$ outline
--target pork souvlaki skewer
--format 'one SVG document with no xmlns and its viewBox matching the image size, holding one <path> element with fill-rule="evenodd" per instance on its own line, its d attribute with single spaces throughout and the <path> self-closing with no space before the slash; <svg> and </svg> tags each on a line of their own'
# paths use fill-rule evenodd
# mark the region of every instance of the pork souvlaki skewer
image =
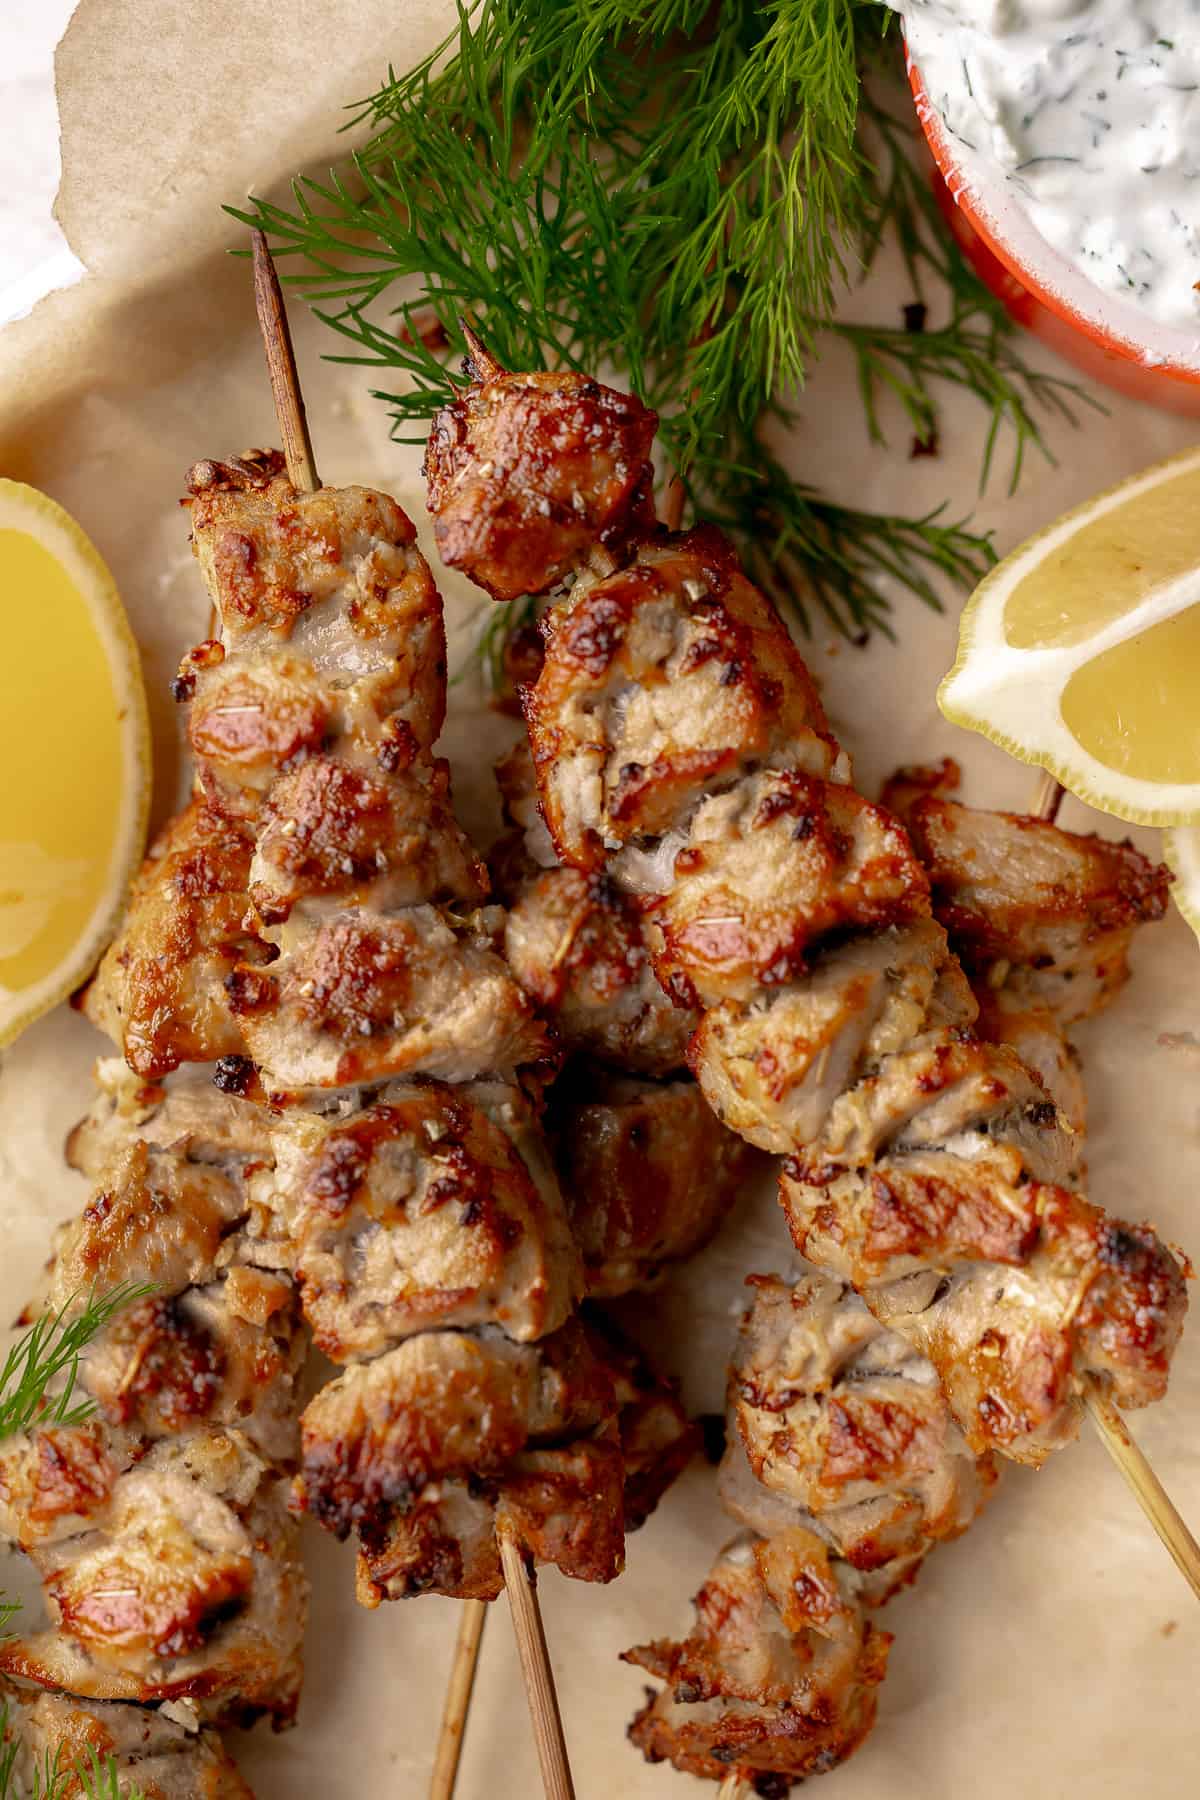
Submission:
<svg viewBox="0 0 1200 1800">
<path fill-rule="evenodd" d="M 200 796 L 143 872 L 124 931 L 106 958 L 86 1004 L 143 1079 L 159 1079 L 182 1060 L 215 1060 L 218 1085 L 271 1105 L 271 1153 L 255 1180 L 261 1215 L 285 1246 L 317 1344 L 346 1368 L 304 1412 L 299 1503 L 332 1531 L 359 1535 L 359 1596 L 368 1604 L 431 1590 L 485 1600 L 506 1587 L 528 1630 L 520 1640 L 538 1710 L 539 1748 L 548 1790 L 570 1791 L 561 1728 L 525 1592 L 524 1556 L 588 1579 L 611 1580 L 623 1564 L 623 1481 L 619 1363 L 577 1319 L 581 1269 L 533 1102 L 552 1046 L 492 943 L 503 916 L 485 908 L 487 877 L 453 817 L 446 766 L 432 754 L 446 704 L 442 608 L 409 521 L 386 495 L 310 487 L 311 469 L 256 453 L 191 471 L 192 540 L 209 585 L 221 633 L 184 659 L 176 692 L 187 704 Z M 258 244 L 259 273 L 268 288 L 269 260 Z"/>
<path fill-rule="evenodd" d="M 977 813 L 943 797 L 959 783 L 956 764 L 944 763 L 934 770 L 900 771 L 883 796 L 911 819 L 917 848 L 930 873 L 936 908 L 959 938 L 981 1007 L 981 1030 L 1013 1045 L 1039 1072 L 1068 1117 L 1082 1127 L 1083 1096 L 1064 1029 L 1105 1005 L 1127 977 L 1127 951 L 1134 924 L 1163 914 L 1168 876 L 1124 844 L 1062 832 L 1055 824 L 1065 789 L 1047 772 L 1039 779 L 1029 815 Z M 1200 1597 L 1200 1547 L 1098 1379 L 1090 1378 L 1084 1385 L 1083 1400 L 1107 1451 L 1192 1590 Z M 1031 862 L 1038 872 L 1032 881 L 1020 874 Z"/>
<path fill-rule="evenodd" d="M 973 1459 L 947 1414 L 933 1370 L 894 1334 L 885 1332 L 846 1284 L 813 1275 L 795 1286 L 760 1277 L 747 1335 L 745 1386 L 768 1412 L 792 1409 L 775 1440 L 791 1447 L 791 1457 L 747 1460 L 734 1408 L 722 1481 L 727 1507 L 747 1530 L 720 1557 L 699 1604 L 705 1627 L 688 1645 L 644 1645 L 628 1657 L 667 1680 L 667 1689 L 640 1712 L 630 1734 L 649 1758 L 718 1777 L 734 1754 L 776 1784 L 830 1768 L 853 1751 L 870 1730 L 890 1639 L 871 1622 L 870 1608 L 909 1579 L 931 1545 L 964 1529 L 990 1490 L 991 1458 Z M 506 939 L 510 965 L 556 1023 L 566 1046 L 590 1059 L 576 1081 L 585 1103 L 556 1087 L 550 1108 L 573 1166 L 575 1195 L 592 1231 L 583 1239 L 589 1276 L 628 1289 L 652 1273 L 655 1256 L 672 1260 L 695 1250 L 748 1172 L 747 1147 L 718 1124 L 679 1069 L 699 1018 L 673 1006 L 653 978 L 637 908 L 608 882 L 556 864 L 536 805 L 528 750 L 520 745 L 498 767 L 506 813 L 515 828 L 492 852 L 491 866 L 509 904 Z M 811 1408 L 847 1425 L 823 1457 L 817 1431 L 798 1429 L 806 1395 Z M 605 1062 L 639 1070 L 596 1093 Z M 609 1263 L 587 1261 L 587 1243 L 609 1249 Z"/>
<path fill-rule="evenodd" d="M 726 1506 L 745 1530 L 719 1557 L 698 1603 L 698 1628 L 687 1644 L 646 1644 L 627 1656 L 668 1684 L 638 1715 L 629 1734 L 649 1758 L 719 1778 L 734 1755 L 776 1785 L 831 1768 L 855 1750 L 871 1729 L 890 1638 L 872 1623 L 871 1610 L 909 1580 L 933 1544 L 964 1531 L 992 1489 L 994 1460 L 971 1456 L 947 1414 L 933 1369 L 897 1336 L 884 1330 L 846 1284 L 812 1274 L 795 1283 L 759 1276 L 730 1387 L 730 1435 L 720 1484 Z M 510 966 L 556 1023 L 566 1046 L 593 1059 L 578 1085 L 591 1094 L 604 1062 L 640 1071 L 618 1079 L 641 1099 L 612 1106 L 603 1094 L 579 1110 L 551 1096 L 583 1181 L 565 1183 L 588 1214 L 583 1245 L 624 1237 L 624 1255 L 601 1271 L 601 1281 L 636 1281 L 637 1245 L 669 1258 L 690 1254 L 726 1205 L 720 1173 L 739 1140 L 695 1107 L 699 1090 L 677 1078 L 699 1015 L 673 1005 L 653 977 L 638 907 L 606 879 L 558 865 L 538 809 L 529 749 L 522 743 L 498 767 L 505 811 L 515 829 L 490 854 L 495 880 L 508 901 L 506 945 Z M 628 1152 L 635 1133 L 646 1135 L 641 1157 Z M 619 1205 L 593 1204 L 619 1186 Z M 615 1141 L 611 1175 L 602 1148 Z M 669 1153 L 654 1154 L 658 1135 Z M 761 1454 L 764 1435 L 776 1448 Z"/>
<path fill-rule="evenodd" d="M 367 1604 L 430 1590 L 489 1598 L 502 1586 L 500 1534 L 514 1526 L 525 1550 L 589 1578 L 608 1579 L 620 1569 L 622 1486 L 644 1507 L 675 1469 L 686 1422 L 621 1350 L 570 1321 L 578 1264 L 532 1109 L 511 1080 L 468 1081 L 483 1069 L 507 1077 L 545 1052 L 544 1033 L 486 939 L 456 916 L 484 898 L 483 873 L 450 814 L 445 768 L 427 754 L 444 706 L 444 640 L 437 598 L 404 516 L 383 495 L 320 492 L 308 507 L 271 456 L 194 472 L 193 535 L 207 561 L 230 654 L 212 642 L 186 661 L 177 690 L 192 703 L 201 792 L 147 859 L 126 923 L 85 1003 L 145 1081 L 160 1081 L 182 1062 L 214 1062 L 219 1088 L 275 1102 L 254 1188 L 261 1217 L 299 1281 L 317 1342 L 352 1373 L 309 1406 L 300 1490 L 305 1505 L 336 1530 L 360 1532 L 359 1595 Z M 289 965 L 309 951 L 320 968 L 287 986 Z M 384 1083 L 387 1074 L 430 1071 L 452 1082 Z M 280 985 L 302 1016 L 278 1022 Z"/>
<path fill-rule="evenodd" d="M 862 1669 L 874 1669 L 873 1654 L 827 1666 L 828 1687 L 784 1695 L 766 1652 L 769 1631 L 781 1617 L 782 1594 L 765 1543 L 799 1525 L 823 1542 L 844 1610 L 875 1608 L 914 1576 L 933 1544 L 958 1534 L 972 1521 L 996 1477 L 994 1457 L 972 1458 L 946 1411 L 932 1368 L 898 1334 L 885 1331 L 848 1287 L 811 1271 L 797 1279 L 751 1276 L 755 1297 L 743 1320 L 729 1377 L 729 1444 L 721 1474 L 722 1500 L 738 1520 L 758 1533 L 732 1562 L 724 1552 L 697 1604 L 697 1621 L 687 1639 L 642 1646 L 629 1656 L 668 1682 L 636 1718 L 630 1734 L 647 1755 L 719 1780 L 730 1770 L 726 1792 L 750 1793 L 754 1781 L 788 1780 L 830 1767 L 860 1744 L 869 1703 L 862 1695 Z M 957 783 L 957 770 L 947 763 L 935 770 L 904 770 L 885 789 L 885 801 L 907 821 L 930 879 L 936 909 L 982 998 L 981 1024 L 992 1038 L 1020 1048 L 1074 1124 L 1082 1157 L 1083 1090 L 1064 1027 L 1108 1004 L 1127 977 L 1126 955 L 1135 922 L 1161 916 L 1166 876 L 1127 847 L 1063 832 L 1042 820 L 977 812 L 943 798 Z M 825 1738 L 805 1718 L 833 1722 Z M 1086 965 L 1073 953 L 1084 932 Z M 761 1639 L 757 1673 L 750 1656 Z"/>
<path fill-rule="evenodd" d="M 653 414 L 583 375 L 508 375 L 473 343 L 471 387 L 435 420 L 427 456 L 430 504 L 443 556 L 498 598 L 564 591 L 550 621 L 545 667 L 525 703 L 545 820 L 561 860 L 583 870 L 605 869 L 644 908 L 658 979 L 675 999 L 704 1014 L 689 1054 L 702 1088 L 727 1125 L 788 1159 L 781 1195 L 797 1249 L 826 1272 L 851 1281 L 878 1318 L 932 1361 L 968 1446 L 1036 1464 L 1077 1433 L 1081 1392 L 1094 1379 L 1123 1407 L 1160 1397 L 1186 1305 L 1182 1269 L 1149 1228 L 1114 1222 L 1064 1181 L 1073 1159 L 1071 1129 L 1037 1078 L 1008 1047 L 984 1042 L 973 1029 L 977 1005 L 931 909 L 928 881 L 899 822 L 857 794 L 801 658 L 769 605 L 746 580 L 724 538 L 710 527 L 664 537 L 648 509 Z"/>
<path fill-rule="evenodd" d="M 366 1539 L 360 1573 L 369 1600 L 411 1592 L 497 1593 L 502 1583 L 493 1527 L 500 1494 L 487 1486 L 543 1438 L 575 1447 L 593 1485 L 592 1531 L 560 1545 L 562 1557 L 606 1576 L 620 1567 L 619 1465 L 611 1384 L 574 1320 L 579 1265 L 535 1112 L 514 1077 L 537 1072 L 550 1047 L 545 1031 L 490 943 L 485 874 L 452 815 L 446 766 L 431 754 L 445 707 L 445 647 L 440 602 L 409 522 L 390 498 L 361 489 L 298 489 L 275 453 L 197 465 L 190 477 L 193 539 L 223 634 L 185 657 L 177 690 L 187 704 L 201 797 L 147 866 L 126 922 L 85 1003 L 144 1079 L 159 1079 L 180 1059 L 215 1060 L 217 1083 L 272 1102 L 271 1157 L 257 1184 L 263 1210 L 288 1246 L 317 1344 L 348 1370 L 311 1401 L 305 1420 L 299 1496 L 320 1522 Z M 456 1387 L 480 1404 L 429 1414 Z M 373 1560 L 388 1557 L 387 1584 L 374 1581 Z"/>
</svg>

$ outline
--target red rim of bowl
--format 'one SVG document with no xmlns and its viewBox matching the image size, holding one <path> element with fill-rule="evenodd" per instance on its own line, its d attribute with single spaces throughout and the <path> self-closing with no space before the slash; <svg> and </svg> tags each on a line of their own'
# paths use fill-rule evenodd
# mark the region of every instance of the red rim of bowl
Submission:
<svg viewBox="0 0 1200 1800">
<path fill-rule="evenodd" d="M 957 161 L 940 118 L 927 93 L 919 70 L 910 56 L 907 69 L 920 124 L 948 194 L 983 247 L 1021 289 L 1060 324 L 1058 331 L 1040 329 L 1037 319 L 1013 304 L 1012 294 L 999 293 L 1011 312 L 1087 370 L 1126 392 L 1191 411 L 1200 405 L 1200 361 L 1188 364 L 1158 357 L 1134 336 L 1083 312 L 1015 252 L 988 217 L 977 185 L 973 187 Z M 1075 280 L 1096 296 L 1097 309 L 1104 305 L 1106 296 L 1075 271 Z M 1046 261 L 1069 267 L 1050 246 L 1046 245 Z M 1196 354 L 1200 359 L 1200 323 L 1195 334 Z M 1168 383 L 1177 384 L 1173 393 L 1163 392 Z M 1029 234 L 1037 236 L 1031 222 Z"/>
</svg>

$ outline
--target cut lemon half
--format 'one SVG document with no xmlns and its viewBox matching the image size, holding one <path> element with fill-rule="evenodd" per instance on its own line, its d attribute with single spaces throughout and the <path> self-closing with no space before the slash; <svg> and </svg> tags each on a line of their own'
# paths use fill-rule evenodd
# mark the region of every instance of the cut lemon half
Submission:
<svg viewBox="0 0 1200 1800">
<path fill-rule="evenodd" d="M 0 874 L 0 1044 L 10 1042 L 22 1028 L 70 992 L 92 969 L 112 931 L 144 841 L 150 784 L 149 729 L 137 649 L 109 569 L 82 530 L 60 506 L 33 488 L 0 478 Z"/>
<path fill-rule="evenodd" d="M 980 732 L 1026 762 L 1048 768 L 1073 794 L 1126 821 L 1167 825 L 1200 820 L 1200 449 L 1155 466 L 1077 508 L 1011 553 L 982 581 L 962 615 L 957 662 L 939 689 L 939 704 L 949 720 Z"/>
<path fill-rule="evenodd" d="M 1200 826 L 1170 828 L 1163 835 L 1164 858 L 1176 878 L 1170 892 L 1175 904 L 1200 938 Z"/>
</svg>

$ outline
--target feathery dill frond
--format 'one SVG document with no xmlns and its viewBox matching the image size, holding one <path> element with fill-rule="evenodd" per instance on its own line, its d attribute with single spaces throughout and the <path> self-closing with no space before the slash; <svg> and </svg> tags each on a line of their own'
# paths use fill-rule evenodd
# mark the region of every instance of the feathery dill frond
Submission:
<svg viewBox="0 0 1200 1800">
<path fill-rule="evenodd" d="M 100 1757 L 93 1746 L 88 1746 L 85 1754 L 65 1760 L 61 1744 L 53 1753 L 46 1751 L 27 1779 L 20 1769 L 22 1747 L 16 1728 L 12 1726 L 7 1702 L 0 1701 L 0 1800 L 17 1800 L 19 1772 L 22 1778 L 21 1793 L 25 1800 L 64 1800 L 67 1795 L 82 1794 L 84 1800 L 147 1800 L 142 1789 L 127 1782 L 122 1790 L 120 1773 L 112 1756 Z"/>
<path fill-rule="evenodd" d="M 36 1425 L 71 1426 L 85 1421 L 95 1409 L 91 1399 L 75 1399 L 75 1386 L 81 1357 L 90 1342 L 104 1329 L 118 1311 L 152 1291 L 146 1286 L 128 1282 L 100 1295 L 93 1293 L 77 1316 L 68 1317 L 65 1311 L 44 1314 L 11 1347 L 0 1370 L 0 1441 Z"/>
<path fill-rule="evenodd" d="M 439 51 L 348 110 L 351 124 L 370 128 L 369 141 L 327 180 L 297 180 L 290 207 L 255 199 L 232 215 L 267 231 L 282 270 L 342 342 L 331 358 L 400 375 L 375 387 L 401 440 L 423 439 L 430 414 L 451 396 L 449 373 L 464 352 L 457 316 L 470 311 L 508 367 L 613 368 L 660 416 L 663 441 L 696 506 L 720 520 L 760 566 L 764 540 L 784 559 L 771 586 L 803 627 L 819 615 L 850 636 L 885 627 L 893 585 L 936 605 L 935 579 L 969 586 L 992 560 L 988 539 L 938 515 L 874 515 L 829 502 L 761 460 L 760 425 L 789 402 L 823 343 L 839 337 L 854 354 L 869 434 L 881 438 L 880 398 L 893 393 L 922 443 L 935 436 L 939 381 L 973 392 L 989 413 L 983 477 L 1010 426 L 1014 481 L 1048 411 L 1070 414 L 1078 391 L 1025 365 L 1011 321 L 958 253 L 911 152 L 916 126 L 899 104 L 898 36 L 875 0 L 729 0 L 716 10 L 695 0 L 475 0 Z M 951 295 L 948 321 L 927 334 L 851 321 L 835 311 L 836 297 L 888 239 L 898 240 L 915 300 L 934 287 Z"/>
</svg>

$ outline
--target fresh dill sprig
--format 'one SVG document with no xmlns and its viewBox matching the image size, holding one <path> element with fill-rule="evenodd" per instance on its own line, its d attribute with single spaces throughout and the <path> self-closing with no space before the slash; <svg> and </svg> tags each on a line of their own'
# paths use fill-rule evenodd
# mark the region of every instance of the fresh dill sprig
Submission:
<svg viewBox="0 0 1200 1800">
<path fill-rule="evenodd" d="M 143 1284 L 125 1283 L 101 1295 L 92 1293 L 78 1315 L 68 1318 L 66 1309 L 42 1315 L 11 1347 L 0 1370 L 0 1441 L 34 1426 L 70 1427 L 85 1422 L 96 1409 L 92 1400 L 74 1398 L 81 1354 L 119 1311 L 153 1290 Z M 22 1800 L 65 1800 L 65 1796 L 81 1793 L 85 1800 L 146 1800 L 141 1788 L 126 1784 L 124 1789 L 113 1757 L 100 1758 L 90 1745 L 86 1754 L 64 1763 L 61 1744 L 33 1767 L 31 1786 L 19 1767 L 22 1745 L 18 1727 L 11 1728 L 8 1703 L 0 1700 L 0 1800 L 17 1800 L 16 1782 L 20 1773 Z M 0 1635 L 5 1634 L 20 1605 L 0 1596 Z"/>
<path fill-rule="evenodd" d="M 68 1318 L 67 1309 L 41 1316 L 10 1349 L 0 1370 L 0 1441 L 36 1425 L 70 1427 L 88 1420 L 95 1408 L 90 1398 L 76 1400 L 75 1391 L 80 1359 L 88 1344 L 104 1329 L 118 1311 L 152 1291 L 145 1286 L 127 1282 L 101 1295 L 91 1294 L 79 1314 Z"/>
<path fill-rule="evenodd" d="M 662 441 L 697 509 L 722 521 L 773 591 L 809 629 L 820 616 L 852 638 L 885 626 L 894 585 L 938 606 L 938 581 L 973 584 L 992 559 L 989 539 L 939 515 L 868 514 L 834 504 L 795 481 L 761 449 L 764 423 L 785 412 L 823 345 L 838 336 L 855 356 L 869 433 L 881 437 L 880 398 L 890 391 L 926 446 L 935 438 L 940 382 L 972 391 L 990 412 L 984 478 L 1002 429 L 1012 427 L 1014 481 L 1046 408 L 1070 412 L 1069 390 L 1023 364 L 1011 321 L 958 253 L 911 154 L 916 125 L 895 102 L 899 44 L 876 0 L 728 0 L 718 9 L 696 0 L 473 0 L 440 50 L 349 111 L 371 134 L 343 172 L 295 182 L 291 207 L 255 199 L 232 215 L 267 231 L 283 272 L 344 343 L 332 358 L 402 375 L 374 391 L 391 407 L 395 437 L 420 441 L 431 413 L 451 396 L 450 373 L 464 350 L 458 315 L 471 312 L 498 358 L 512 368 L 614 368 L 660 416 Z M 888 240 L 898 241 L 915 300 L 931 285 L 951 297 L 948 322 L 925 334 L 845 320 L 837 296 Z M 485 655 L 503 660 L 503 618 L 488 629 Z"/>
<path fill-rule="evenodd" d="M 510 665 L 513 651 L 521 643 L 524 633 L 532 629 L 536 637 L 537 602 L 528 597 L 522 597 L 516 600 L 497 604 L 488 602 L 480 609 L 482 620 L 475 648 L 475 657 L 484 670 L 489 686 L 494 693 L 508 692 L 513 686 L 513 672 Z M 453 679 L 455 683 L 461 680 L 467 671 L 462 669 Z"/>
<path fill-rule="evenodd" d="M 0 1701 L 0 1800 L 65 1800 L 66 1796 L 79 1794 L 86 1800 L 146 1800 L 143 1789 L 127 1783 L 122 1789 L 120 1774 L 113 1756 L 100 1757 L 93 1746 L 88 1746 L 86 1752 L 65 1762 L 61 1743 L 53 1752 L 46 1750 L 33 1769 L 29 1780 L 19 1766 L 22 1748 L 19 1735 L 10 1731 L 10 1716 L 7 1701 Z"/>
<path fill-rule="evenodd" d="M 1008 491 L 1016 491 L 1028 449 L 1032 446 L 1047 454 L 1036 409 L 1053 410 L 1074 424 L 1077 416 L 1072 400 L 1097 405 L 1086 392 L 1023 363 L 1011 338 L 999 327 L 994 315 L 971 298 L 956 299 L 948 323 L 934 330 L 834 322 L 828 329 L 849 347 L 855 357 L 858 384 L 869 435 L 877 444 L 887 441 L 879 416 L 880 395 L 887 391 L 898 400 L 911 426 L 917 447 L 930 453 L 936 444 L 939 409 L 934 381 L 947 382 L 970 390 L 989 411 L 979 486 L 987 485 L 999 436 L 1006 425 L 1013 441 Z"/>
<path fill-rule="evenodd" d="M 710 510 L 710 517 L 734 533 L 746 532 L 743 553 L 751 573 L 779 605 L 795 609 L 802 629 L 811 634 L 815 621 L 807 606 L 811 601 L 835 628 L 853 641 L 864 642 L 875 629 L 894 638 L 880 576 L 906 590 L 936 611 L 941 605 L 931 577 L 936 570 L 952 580 L 981 580 L 993 561 L 988 545 L 959 522 L 945 521 L 942 508 L 912 518 L 866 512 L 836 504 L 797 483 L 759 440 L 744 469 L 726 468 L 720 486 L 730 511 Z"/>
</svg>

